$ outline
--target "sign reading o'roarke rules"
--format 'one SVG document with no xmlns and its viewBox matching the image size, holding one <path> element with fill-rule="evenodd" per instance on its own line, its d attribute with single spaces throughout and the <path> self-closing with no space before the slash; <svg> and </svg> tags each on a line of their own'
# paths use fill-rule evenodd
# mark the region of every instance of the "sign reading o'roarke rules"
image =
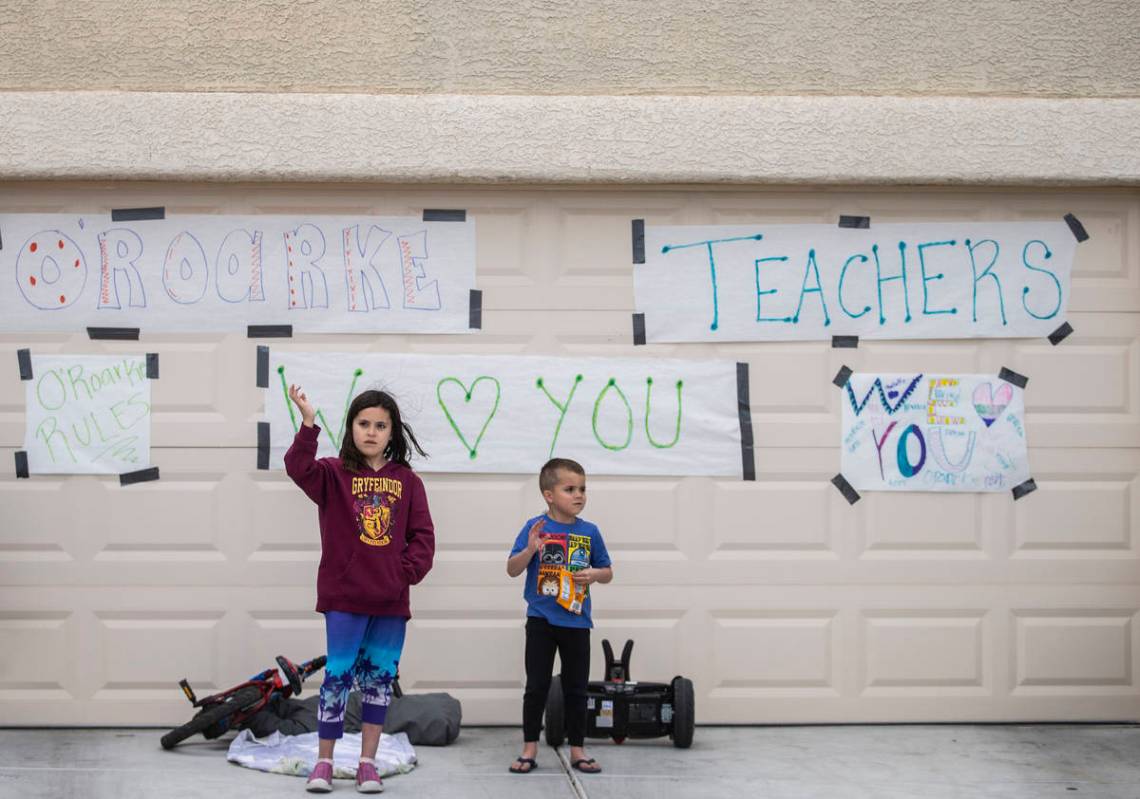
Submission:
<svg viewBox="0 0 1140 799">
<path fill-rule="evenodd" d="M 829 225 L 645 226 L 645 263 L 634 265 L 635 310 L 644 314 L 647 342 L 795 340 L 826 340 L 837 334 L 872 338 L 1045 337 L 1065 321 L 1076 240 L 1064 221 L 885 224 L 868 229 L 850 229 Z"/>
</svg>

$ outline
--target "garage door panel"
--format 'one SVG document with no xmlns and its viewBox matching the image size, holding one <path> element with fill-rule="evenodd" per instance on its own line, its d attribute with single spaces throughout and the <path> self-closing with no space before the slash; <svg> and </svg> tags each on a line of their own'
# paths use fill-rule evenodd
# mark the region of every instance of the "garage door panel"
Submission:
<svg viewBox="0 0 1140 799">
<path fill-rule="evenodd" d="M 1044 472 L 1036 479 L 1040 495 L 1031 503 L 1018 504 L 1014 510 L 1014 548 L 1011 558 L 1081 559 L 1090 557 L 1135 561 L 1138 556 L 1134 533 L 1137 508 L 1137 475 L 1105 474 L 1082 475 L 1077 479 L 1067 479 Z"/>
<path fill-rule="evenodd" d="M 64 610 L 0 610 L 0 650 L 6 654 L 0 659 L 0 701 L 24 697 L 32 701 L 38 698 L 49 700 L 72 699 L 70 687 L 75 652 L 73 642 L 75 621 L 71 612 Z"/>
<path fill-rule="evenodd" d="M 243 618 L 233 613 L 235 626 L 249 645 L 236 653 L 238 657 L 234 664 L 241 674 L 251 675 L 269 667 L 277 654 L 281 654 L 298 664 L 306 660 L 325 654 L 325 630 L 323 618 L 312 611 L 312 604 L 303 604 L 296 607 L 271 610 L 256 610 L 249 613 Z M 324 673 L 319 673 L 305 684 L 305 693 L 316 692 Z"/>
<path fill-rule="evenodd" d="M 522 614 L 499 611 L 494 613 L 471 613 L 456 608 L 450 612 L 432 611 L 418 612 L 409 624 L 408 639 L 401 661 L 401 685 L 408 690 L 447 690 L 453 687 L 458 688 L 488 690 L 518 690 L 524 679 L 522 651 L 524 639 Z"/>
<path fill-rule="evenodd" d="M 836 694 L 835 675 L 835 639 L 837 635 L 835 613 L 817 610 L 737 612 L 713 610 L 709 615 L 713 630 L 712 672 L 705 690 L 742 699 L 760 700 L 764 695 L 789 689 L 803 689 L 818 694 Z"/>
<path fill-rule="evenodd" d="M 711 559 L 721 561 L 741 557 L 752 560 L 770 557 L 783 559 L 796 557 L 815 558 L 836 558 L 839 554 L 833 547 L 834 534 L 830 501 L 833 488 L 827 481 L 816 480 L 759 480 L 755 482 L 714 481 L 711 519 L 714 545 Z"/>
<path fill-rule="evenodd" d="M 914 611 L 870 611 L 861 617 L 863 644 L 865 649 L 864 696 L 879 695 L 901 696 L 939 693 L 943 695 L 986 694 L 991 692 L 988 649 L 984 612 L 976 610 Z"/>
<path fill-rule="evenodd" d="M 91 664 L 96 687 L 94 699 L 129 700 L 132 695 L 156 691 L 166 694 L 171 683 L 184 676 L 194 682 L 211 687 L 220 685 L 216 667 L 216 656 L 221 644 L 218 625 L 224 614 L 219 611 L 206 612 L 184 611 L 105 611 L 95 608 L 94 613 L 99 644 L 96 656 Z M 139 657 L 145 651 L 148 657 Z"/>
<path fill-rule="evenodd" d="M 633 680 L 660 682 L 668 682 L 675 675 L 683 673 L 686 663 L 688 646 L 684 631 L 681 626 L 685 613 L 678 611 L 648 609 L 639 611 L 630 610 L 596 617 L 591 639 L 593 647 L 591 653 L 590 680 L 606 680 L 604 656 L 601 647 L 602 639 L 609 640 L 616 662 L 620 660 L 626 641 L 634 641 L 630 662 L 630 675 Z"/>
<path fill-rule="evenodd" d="M 75 513 L 76 508 L 97 508 L 93 501 L 98 496 L 95 484 L 83 484 L 64 476 L 45 477 L 32 481 L 18 481 L 10 473 L 0 478 L 0 506 L 4 511 L 5 520 L 0 530 L 0 568 L 9 564 L 28 563 L 57 563 L 78 558 L 89 559 L 99 546 L 94 536 L 103 534 L 98 525 L 99 515 L 93 512 Z M 0 451 L 5 464 L 12 462 L 14 450 L 9 449 Z"/>
<path fill-rule="evenodd" d="M 1085 608 L 1027 610 L 1014 608 L 1013 613 L 1014 631 L 1013 666 L 1015 693 L 1066 693 L 1072 695 L 1132 692 L 1136 683 L 1137 670 L 1133 655 L 1135 635 L 1135 611 Z"/>
<path fill-rule="evenodd" d="M 921 552 L 942 555 L 952 552 L 959 557 L 985 557 L 982 495 L 972 494 L 952 496 L 919 494 L 888 496 L 869 494 L 862 557 Z"/>
</svg>

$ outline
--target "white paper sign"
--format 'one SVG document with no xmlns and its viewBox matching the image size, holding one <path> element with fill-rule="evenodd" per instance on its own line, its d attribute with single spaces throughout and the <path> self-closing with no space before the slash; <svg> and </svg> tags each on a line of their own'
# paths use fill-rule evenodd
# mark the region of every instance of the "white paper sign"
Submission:
<svg viewBox="0 0 1140 799">
<path fill-rule="evenodd" d="M 26 423 L 24 444 L 31 474 L 118 473 L 136 471 L 150 466 L 151 391 L 144 356 L 68 355 L 38 355 L 32 354 L 33 379 L 26 382 Z"/>
<path fill-rule="evenodd" d="M 424 222 L 415 217 L 253 216 L 190 215 L 143 221 L 112 221 L 109 215 L 0 214 L 4 245 L 0 252 L 0 271 L 7 277 L 0 289 L 0 331 L 73 330 L 85 327 L 137 327 L 155 331 L 244 331 L 248 325 L 292 325 L 297 332 L 384 332 L 457 333 L 470 332 L 470 291 L 476 287 L 474 222 Z"/>
<path fill-rule="evenodd" d="M 856 490 L 951 491 L 967 492 L 1008 491 L 1030 478 L 1024 422 L 1024 390 L 993 375 L 967 374 L 896 374 L 854 373 L 843 390 L 842 474 Z"/>
<path fill-rule="evenodd" d="M 634 265 L 635 306 L 644 316 L 648 342 L 797 340 L 828 339 L 835 335 L 854 335 L 864 338 L 1044 337 L 1064 323 L 1076 240 L 1065 222 L 1033 222 L 878 224 L 867 230 L 840 228 L 834 225 L 672 226 L 645 227 L 645 263 Z"/>
<path fill-rule="evenodd" d="M 417 470 L 435 472 L 535 473 L 552 456 L 579 460 L 590 474 L 696 475 L 742 476 L 742 457 L 736 364 L 732 361 L 653 359 L 559 358 L 527 356 L 395 355 L 368 353 L 304 353 L 270 350 L 270 384 L 264 399 L 271 432 L 271 468 L 283 468 L 282 458 L 302 420 L 287 398 L 287 385 L 300 384 L 318 411 L 321 456 L 338 455 L 348 402 L 366 388 L 380 388 L 395 396 L 402 415 L 431 457 L 411 460 Z"/>
</svg>

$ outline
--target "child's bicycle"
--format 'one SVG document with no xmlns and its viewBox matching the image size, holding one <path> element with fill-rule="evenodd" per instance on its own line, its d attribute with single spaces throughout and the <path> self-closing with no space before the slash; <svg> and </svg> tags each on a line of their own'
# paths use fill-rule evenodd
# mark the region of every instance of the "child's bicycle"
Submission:
<svg viewBox="0 0 1140 799">
<path fill-rule="evenodd" d="M 172 730 L 161 738 L 161 744 L 164 749 L 171 749 L 184 740 L 200 732 L 208 739 L 217 738 L 230 729 L 240 728 L 246 720 L 262 709 L 276 693 L 287 698 L 301 693 L 303 681 L 313 673 L 323 668 L 326 662 L 324 655 L 296 665 L 280 654 L 276 659 L 279 668 L 270 668 L 225 691 L 198 699 L 186 679 L 182 679 L 179 684 L 190 703 L 200 710 L 189 722 Z"/>
</svg>

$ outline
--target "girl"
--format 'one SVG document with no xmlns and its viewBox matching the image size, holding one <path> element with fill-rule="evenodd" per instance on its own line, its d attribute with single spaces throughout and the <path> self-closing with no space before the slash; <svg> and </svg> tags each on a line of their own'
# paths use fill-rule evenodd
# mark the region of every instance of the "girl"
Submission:
<svg viewBox="0 0 1140 799">
<path fill-rule="evenodd" d="M 420 582 L 433 565 L 434 533 L 423 484 L 408 464 L 409 444 L 421 455 L 426 455 L 408 425 L 402 422 L 397 404 L 388 393 L 369 389 L 350 402 L 339 458 L 315 459 L 319 429 L 314 423 L 316 411 L 298 385 L 289 387 L 289 396 L 302 415 L 302 424 L 284 460 L 288 475 L 318 505 L 322 550 L 317 581 L 317 611 L 325 614 L 328 658 L 319 701 L 319 755 L 306 786 L 311 793 L 331 791 L 335 741 L 343 736 L 344 714 L 350 689 L 356 682 L 362 694 L 362 751 L 356 777 L 357 791 L 378 794 L 383 787 L 374 762 L 402 649 L 409 612 L 409 586 Z"/>
</svg>

